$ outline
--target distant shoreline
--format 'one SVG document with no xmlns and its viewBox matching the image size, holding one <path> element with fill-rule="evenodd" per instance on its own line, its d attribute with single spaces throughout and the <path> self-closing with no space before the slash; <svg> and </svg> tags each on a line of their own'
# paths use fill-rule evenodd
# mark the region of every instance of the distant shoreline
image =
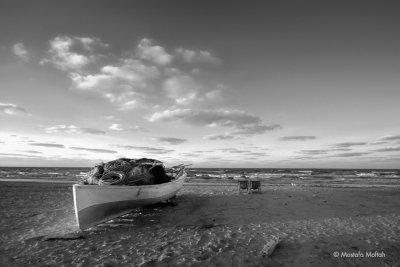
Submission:
<svg viewBox="0 0 400 267">
<path fill-rule="evenodd" d="M 395 185 L 387 184 L 322 184 L 314 184 L 310 183 L 298 184 L 285 184 L 267 183 L 263 182 L 262 186 L 277 187 L 316 187 L 339 188 L 400 188 L 400 184 Z M 78 181 L 66 180 L 42 179 L 32 179 L 16 178 L 14 179 L 10 178 L 0 178 L 0 183 L 5 183 L 9 182 L 14 183 L 14 182 L 19 183 L 33 183 L 56 184 L 64 184 L 69 185 L 76 184 Z M 233 186 L 237 186 L 236 181 L 232 180 L 227 181 L 215 181 L 213 182 L 209 181 L 191 182 L 187 182 L 183 185 L 190 186 L 209 186 L 218 185 Z"/>
</svg>

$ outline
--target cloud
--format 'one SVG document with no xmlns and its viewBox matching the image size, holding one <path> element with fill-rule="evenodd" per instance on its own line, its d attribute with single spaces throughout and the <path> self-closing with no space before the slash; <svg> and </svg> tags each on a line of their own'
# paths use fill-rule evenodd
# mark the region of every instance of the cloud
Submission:
<svg viewBox="0 0 400 267">
<path fill-rule="evenodd" d="M 387 152 L 400 151 L 400 147 L 389 147 L 391 148 L 388 148 L 376 149 L 372 151 L 379 152 Z"/>
<path fill-rule="evenodd" d="M 107 133 L 103 131 L 98 129 L 92 128 L 78 127 L 74 125 L 58 125 L 54 126 L 45 128 L 45 131 L 48 133 L 59 133 L 78 134 L 94 134 L 101 135 Z"/>
<path fill-rule="evenodd" d="M 208 63 L 217 64 L 221 62 L 222 61 L 218 58 L 214 56 L 208 51 L 204 50 L 198 51 L 191 50 L 189 49 L 179 48 L 175 50 L 176 55 L 184 60 L 185 62 L 190 63 Z"/>
<path fill-rule="evenodd" d="M 238 139 L 239 137 L 235 135 L 229 134 L 231 133 L 226 133 L 222 134 L 214 134 L 208 135 L 203 137 L 203 139 L 208 140 L 229 140 Z"/>
<path fill-rule="evenodd" d="M 353 146 L 360 146 L 368 144 L 365 142 L 344 142 L 342 143 L 338 143 L 334 144 L 334 146 L 339 147 L 345 148 Z"/>
<path fill-rule="evenodd" d="M 387 136 L 380 138 L 380 140 L 387 141 L 400 140 L 400 135 L 394 135 L 392 136 Z"/>
<path fill-rule="evenodd" d="M 143 38 L 134 49 L 134 53 L 128 52 L 122 57 L 116 61 L 109 58 L 108 64 L 98 67 L 97 72 L 93 63 L 106 56 L 95 53 L 95 48 L 107 46 L 97 38 L 85 37 L 58 36 L 49 41 L 50 45 L 47 58 L 42 61 L 44 63 L 49 62 L 59 69 L 67 72 L 72 82 L 72 88 L 78 91 L 91 93 L 103 97 L 123 110 L 142 109 L 150 108 L 154 106 L 171 106 L 171 100 L 174 105 L 192 105 L 196 103 L 208 105 L 224 100 L 225 87 L 217 86 L 215 89 L 213 85 L 204 86 L 194 79 L 192 71 L 183 71 L 172 65 L 174 57 L 163 47 L 155 44 L 149 39 Z M 199 51 L 185 50 L 187 55 L 192 54 L 194 55 L 185 57 L 195 61 L 211 62 L 217 60 L 207 51 Z"/>
<path fill-rule="evenodd" d="M 146 131 L 143 128 L 143 127 L 137 125 L 133 126 L 124 127 L 122 124 L 115 123 L 109 126 L 110 131 L 111 130 L 116 131 Z"/>
<path fill-rule="evenodd" d="M 276 124 L 267 125 L 259 124 L 255 124 L 253 125 L 249 125 L 241 127 L 238 127 L 239 131 L 236 131 L 231 134 L 243 135 L 247 135 L 260 134 L 267 132 L 265 131 L 271 131 L 279 129 L 283 128 L 281 127 L 283 126 Z"/>
<path fill-rule="evenodd" d="M 374 141 L 369 143 L 372 145 L 377 145 L 386 144 L 389 142 L 383 141 Z"/>
<path fill-rule="evenodd" d="M 122 131 L 123 129 L 121 124 L 114 123 L 116 124 L 112 124 L 109 128 L 111 130 L 118 131 Z"/>
<path fill-rule="evenodd" d="M 217 149 L 220 151 L 232 153 L 247 153 L 252 151 L 249 150 L 242 150 L 235 148 L 220 148 L 222 149 Z"/>
<path fill-rule="evenodd" d="M 315 136 L 283 136 L 285 137 L 281 137 L 280 140 L 285 141 L 300 141 L 313 140 L 318 138 Z"/>
<path fill-rule="evenodd" d="M 118 147 L 130 150 L 137 150 L 145 152 L 143 153 L 156 154 L 164 154 L 174 152 L 174 150 L 170 149 L 159 148 L 149 147 L 140 146 L 122 145 L 116 145 L 116 147 Z"/>
<path fill-rule="evenodd" d="M 65 148 L 65 146 L 61 144 L 51 143 L 31 143 L 28 145 L 35 146 L 50 147 L 61 148 Z"/>
<path fill-rule="evenodd" d="M 107 99 L 111 102 L 119 105 L 122 109 L 127 110 L 137 108 L 144 105 L 152 94 L 153 81 L 160 75 L 158 68 L 154 66 L 149 66 L 144 64 L 140 61 L 135 59 L 125 59 L 114 65 L 107 65 L 101 68 L 100 74 L 91 74 L 71 73 L 70 76 L 76 89 L 84 91 L 95 92 L 93 93 L 99 94 Z"/>
<path fill-rule="evenodd" d="M 187 139 L 178 138 L 168 137 L 158 137 L 156 138 L 152 138 L 152 140 L 159 142 L 173 145 L 180 144 L 181 144 L 187 141 Z"/>
<path fill-rule="evenodd" d="M 147 119 L 151 122 L 163 121 L 164 122 L 178 121 L 180 120 L 188 124 L 199 126 L 222 127 L 230 127 L 238 130 L 233 134 L 256 134 L 263 133 L 266 131 L 280 128 L 280 125 L 272 125 L 268 126 L 263 124 L 260 118 L 246 113 L 246 112 L 239 110 L 226 110 L 222 109 L 206 110 L 180 109 L 173 110 L 166 110 L 154 113 Z"/>
<path fill-rule="evenodd" d="M 163 88 L 166 92 L 166 96 L 176 101 L 176 103 L 186 105 L 190 104 L 197 99 L 198 93 L 200 86 L 196 83 L 192 77 L 185 75 L 174 76 L 169 78 L 165 80 L 163 84 Z"/>
<path fill-rule="evenodd" d="M 15 153 L 0 153 L 0 157 L 7 157 L 24 158 L 42 158 L 42 157 L 34 155 L 23 154 Z"/>
<path fill-rule="evenodd" d="M 0 103 L 0 113 L 2 113 L 8 115 L 29 115 L 29 114 L 25 108 L 17 106 L 18 105 L 7 103 Z"/>
<path fill-rule="evenodd" d="M 96 61 L 98 56 L 93 53 L 95 47 L 106 47 L 107 45 L 103 43 L 97 38 L 84 37 L 80 37 L 58 36 L 49 41 L 50 48 L 48 49 L 49 58 L 43 59 L 41 63 L 45 63 L 50 62 L 56 67 L 62 70 L 67 71 L 80 71 L 84 67 L 91 63 Z"/>
<path fill-rule="evenodd" d="M 117 153 L 117 151 L 104 149 L 96 149 L 92 148 L 78 147 L 69 147 L 70 149 L 77 150 L 87 151 L 91 152 L 106 153 Z"/>
<path fill-rule="evenodd" d="M 21 152 L 31 153 L 36 154 L 42 154 L 42 152 L 33 150 L 21 150 Z"/>
<path fill-rule="evenodd" d="M 314 150 L 300 150 L 298 153 L 309 155 L 317 155 L 326 154 L 331 150 L 322 150 L 314 149 L 316 150 L 312 149 Z"/>
<path fill-rule="evenodd" d="M 153 45 L 152 40 L 145 38 L 143 38 L 139 43 L 136 49 L 137 56 L 142 59 L 155 63 L 159 65 L 165 65 L 170 64 L 173 58 L 171 55 L 166 52 L 165 48 L 161 47 L 162 46 Z"/>
<path fill-rule="evenodd" d="M 264 152 L 249 152 L 251 153 L 247 153 L 247 155 L 254 156 L 268 156 L 268 154 Z"/>
<path fill-rule="evenodd" d="M 14 54 L 24 61 L 28 61 L 29 59 L 28 51 L 23 43 L 17 43 L 13 45 L 12 49 Z"/>
<path fill-rule="evenodd" d="M 367 152 L 351 152 L 347 153 L 339 153 L 332 156 L 334 157 L 356 157 L 366 155 L 370 153 Z"/>
</svg>

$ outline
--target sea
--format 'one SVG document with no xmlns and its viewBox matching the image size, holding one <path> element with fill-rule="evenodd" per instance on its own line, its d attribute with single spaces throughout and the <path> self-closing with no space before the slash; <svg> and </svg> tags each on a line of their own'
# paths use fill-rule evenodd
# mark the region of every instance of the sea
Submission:
<svg viewBox="0 0 400 267">
<path fill-rule="evenodd" d="M 282 185 L 317 185 L 315 186 L 356 184 L 365 185 L 400 185 L 400 169 L 309 169 L 275 168 L 188 168 L 188 183 L 205 182 L 209 183 L 218 182 L 233 183 L 240 179 L 246 178 L 262 180 L 263 184 Z M 56 167 L 0 167 L 0 179 L 26 179 L 58 181 L 79 181 L 85 177 L 87 172 L 92 168 Z"/>
</svg>

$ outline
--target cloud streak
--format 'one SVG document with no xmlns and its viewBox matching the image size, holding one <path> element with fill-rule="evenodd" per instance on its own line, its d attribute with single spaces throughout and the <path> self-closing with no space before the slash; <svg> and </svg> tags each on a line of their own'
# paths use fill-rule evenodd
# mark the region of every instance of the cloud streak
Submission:
<svg viewBox="0 0 400 267">
<path fill-rule="evenodd" d="M 285 141 L 301 141 L 314 140 L 318 138 L 315 136 L 302 136 L 298 135 L 300 136 L 284 136 L 280 138 L 280 140 Z"/>
<path fill-rule="evenodd" d="M 100 153 L 118 153 L 117 151 L 105 149 L 85 148 L 87 147 L 69 147 L 70 149 L 77 150 L 93 152 Z"/>
<path fill-rule="evenodd" d="M 165 154 L 174 152 L 175 151 L 171 149 L 159 148 L 150 147 L 140 146 L 122 145 L 116 145 L 116 147 L 118 147 L 130 150 L 137 150 L 143 152 L 141 153 L 158 154 Z"/>
<path fill-rule="evenodd" d="M 151 139 L 157 142 L 164 143 L 172 145 L 175 145 L 184 143 L 188 140 L 186 139 L 170 137 L 156 137 Z"/>
<path fill-rule="evenodd" d="M 379 152 L 395 152 L 400 151 L 400 147 L 389 147 L 391 148 L 388 148 L 376 149 L 372 151 Z"/>
<path fill-rule="evenodd" d="M 48 147 L 61 148 L 65 148 L 65 146 L 61 144 L 51 143 L 29 143 L 29 145 L 34 146 Z"/>
<path fill-rule="evenodd" d="M 342 148 L 346 148 L 354 146 L 360 146 L 367 145 L 367 143 L 365 142 L 344 142 L 342 143 L 338 143 L 334 144 L 334 146 Z"/>
<path fill-rule="evenodd" d="M 387 141 L 395 141 L 399 140 L 400 142 L 400 135 L 393 135 L 391 136 L 387 136 L 380 138 L 380 140 Z"/>
<path fill-rule="evenodd" d="M 188 124 L 198 126 L 221 127 L 228 127 L 233 128 L 237 131 L 232 133 L 237 135 L 248 134 L 258 134 L 281 128 L 279 125 L 264 125 L 259 117 L 254 116 L 240 110 L 227 110 L 223 109 L 205 110 L 181 109 L 177 109 L 173 110 L 166 110 L 154 113 L 147 119 L 151 122 L 163 122 L 182 121 Z"/>
<path fill-rule="evenodd" d="M 74 125 L 55 125 L 57 126 L 53 126 L 45 128 L 45 131 L 48 133 L 58 133 L 77 134 L 90 134 L 101 135 L 106 134 L 106 132 L 98 129 L 92 128 L 78 127 Z"/>
<path fill-rule="evenodd" d="M 24 108 L 10 103 L 0 103 L 0 114 L 2 113 L 8 115 L 29 115 L 28 111 Z"/>
<path fill-rule="evenodd" d="M 369 154 L 369 152 L 350 152 L 348 153 L 339 153 L 332 156 L 334 157 L 357 157 Z"/>
</svg>

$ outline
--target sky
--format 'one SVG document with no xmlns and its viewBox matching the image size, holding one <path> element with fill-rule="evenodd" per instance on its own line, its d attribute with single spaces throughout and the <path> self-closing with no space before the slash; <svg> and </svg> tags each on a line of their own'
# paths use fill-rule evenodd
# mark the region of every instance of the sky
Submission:
<svg viewBox="0 0 400 267">
<path fill-rule="evenodd" d="M 39 1 L 0 0 L 0 166 L 92 166 L 96 162 L 126 157 L 133 158 L 147 157 L 161 160 L 167 165 L 183 163 L 197 167 L 332 168 L 399 168 L 400 164 L 400 15 L 400 4 L 396 1 L 163 1 L 90 1 Z"/>
</svg>

